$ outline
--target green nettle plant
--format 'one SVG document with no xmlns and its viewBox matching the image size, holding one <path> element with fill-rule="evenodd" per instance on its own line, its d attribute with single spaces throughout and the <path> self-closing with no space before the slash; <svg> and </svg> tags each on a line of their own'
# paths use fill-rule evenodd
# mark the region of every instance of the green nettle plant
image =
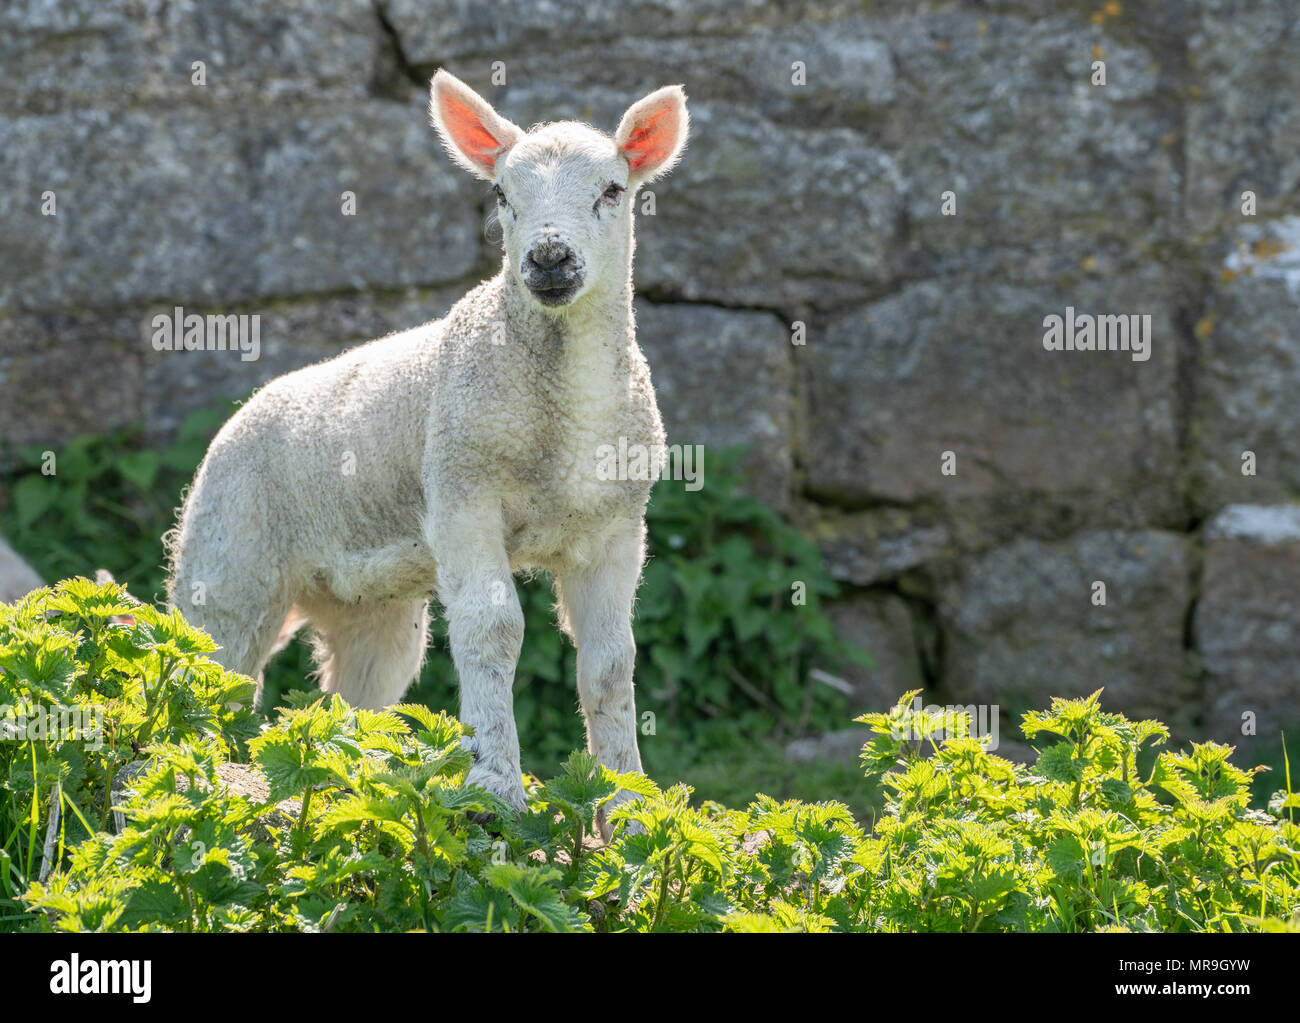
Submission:
<svg viewBox="0 0 1300 1023">
<path fill-rule="evenodd" d="M 971 737 L 965 715 L 914 710 L 909 692 L 889 712 L 865 715 L 863 764 L 888 792 L 887 807 L 868 834 L 841 803 L 782 802 L 760 795 L 743 809 L 691 804 L 686 784 L 662 790 L 646 777 L 614 774 L 585 753 L 573 753 L 550 781 L 528 784 L 529 806 L 520 814 L 465 780 L 470 764 L 465 725 L 416 703 L 377 713 L 353 709 L 337 698 L 295 693 L 273 723 L 259 723 L 246 708 L 252 684 L 207 660 L 211 640 L 176 616 L 128 604 L 120 588 L 74 579 L 0 608 L 0 688 L 12 722 L 0 748 L 0 855 L 5 897 L 2 927 L 27 930 L 282 931 L 1207 931 L 1300 930 L 1300 835 L 1289 773 L 1267 812 L 1247 808 L 1251 773 L 1232 765 L 1228 747 L 1208 743 L 1184 752 L 1156 751 L 1168 738 L 1164 726 L 1103 712 L 1095 695 L 1025 715 L 1023 731 L 1041 750 L 1034 766 L 1011 764 Z M 97 736 L 23 732 L 11 708 L 23 708 L 28 721 L 53 704 L 100 708 L 103 727 Z M 599 846 L 595 814 L 622 788 L 639 796 L 610 811 L 615 837 Z"/>
<path fill-rule="evenodd" d="M 231 706 L 252 703 L 252 681 L 226 672 L 205 656 L 216 648 L 209 637 L 188 625 L 179 614 L 130 603 L 121 588 L 73 579 L 52 590 L 39 591 L 12 609 L 0 605 L 0 894 L 11 911 L 17 894 L 60 861 L 66 849 L 109 825 L 111 782 L 119 770 L 157 742 L 205 741 L 222 757 L 240 756 L 257 730 L 256 718 Z"/>
</svg>

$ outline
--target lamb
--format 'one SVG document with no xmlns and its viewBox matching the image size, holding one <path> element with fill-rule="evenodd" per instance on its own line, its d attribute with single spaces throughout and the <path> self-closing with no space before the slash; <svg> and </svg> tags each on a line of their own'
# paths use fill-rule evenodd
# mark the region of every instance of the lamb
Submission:
<svg viewBox="0 0 1300 1023">
<path fill-rule="evenodd" d="M 364 708 L 384 708 L 400 700 L 424 661 L 431 595 L 444 605 L 461 694 L 460 718 L 475 729 L 470 779 L 520 809 L 525 803 L 511 692 L 525 624 L 511 577 L 521 570 L 544 569 L 555 578 L 558 623 L 577 648 L 577 684 L 590 752 L 613 771 L 640 772 L 633 684 L 635 650 L 630 616 L 645 554 L 645 511 L 653 479 L 609 480 L 597 471 L 597 451 L 620 441 L 660 451 L 666 440 L 647 365 L 636 339 L 632 306 L 633 200 L 640 186 L 673 168 L 686 142 L 688 115 L 681 86 L 662 87 L 628 108 L 612 138 L 584 124 L 558 121 L 523 131 L 452 74 L 439 70 L 431 82 L 431 117 L 444 146 L 455 163 L 492 185 L 503 235 L 503 268 L 460 300 L 442 320 L 380 339 L 268 383 L 222 428 L 206 454 L 167 541 L 171 567 L 167 599 L 220 644 L 217 658 L 228 668 L 258 678 L 269 656 L 302 624 L 311 624 L 321 688 Z"/>
</svg>

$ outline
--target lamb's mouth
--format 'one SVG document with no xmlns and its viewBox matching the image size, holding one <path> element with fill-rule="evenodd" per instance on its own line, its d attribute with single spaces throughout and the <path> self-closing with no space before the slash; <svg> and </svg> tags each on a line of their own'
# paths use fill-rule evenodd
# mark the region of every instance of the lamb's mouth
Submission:
<svg viewBox="0 0 1300 1023">
<path fill-rule="evenodd" d="M 576 296 L 583 282 L 579 279 L 556 284 L 545 283 L 528 285 L 530 291 L 541 304 L 548 306 L 559 306 L 568 304 Z"/>
</svg>

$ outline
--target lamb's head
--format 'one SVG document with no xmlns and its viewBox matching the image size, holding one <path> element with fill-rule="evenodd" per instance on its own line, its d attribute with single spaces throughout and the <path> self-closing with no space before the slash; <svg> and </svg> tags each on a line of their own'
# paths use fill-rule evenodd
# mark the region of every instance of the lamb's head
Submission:
<svg viewBox="0 0 1300 1023">
<path fill-rule="evenodd" d="M 689 127 L 684 93 L 680 85 L 661 88 L 632 105 L 624 115 L 613 138 L 581 123 L 562 122 L 540 125 L 527 132 L 499 115 L 486 100 L 449 73 L 439 70 L 431 83 L 431 116 L 444 145 L 457 163 L 493 185 L 509 270 L 541 306 L 558 311 L 586 295 L 610 288 L 622 289 L 628 279 L 632 254 L 633 198 L 643 184 L 670 170 L 682 151 Z"/>
</svg>

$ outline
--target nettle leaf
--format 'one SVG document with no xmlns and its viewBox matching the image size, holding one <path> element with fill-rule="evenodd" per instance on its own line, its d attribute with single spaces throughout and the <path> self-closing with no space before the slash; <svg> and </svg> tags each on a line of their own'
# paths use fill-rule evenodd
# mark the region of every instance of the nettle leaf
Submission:
<svg viewBox="0 0 1300 1023">
<path fill-rule="evenodd" d="M 189 923 L 191 916 L 190 904 L 173 880 L 165 875 L 146 877 L 134 885 L 126 896 L 120 920 L 121 925 L 129 930 L 152 924 L 160 925 L 169 928 L 179 928 Z"/>
<path fill-rule="evenodd" d="M 15 628 L 10 642 L 0 642 L 0 673 L 10 677 L 5 688 L 13 688 L 15 682 L 24 687 L 40 702 L 46 700 L 60 703 L 71 698 L 74 683 L 84 672 L 84 665 L 78 661 L 76 655 L 79 644 L 76 636 L 43 626 L 32 630 Z"/>
<path fill-rule="evenodd" d="M 81 576 L 60 582 L 52 594 L 45 602 L 45 607 L 50 611 L 90 620 L 96 619 L 103 620 L 115 615 L 132 615 L 137 606 L 127 598 L 125 587 L 114 583 L 101 585 Z"/>
<path fill-rule="evenodd" d="M 348 796 L 333 804 L 319 819 L 318 823 L 323 829 L 330 830 L 338 828 L 348 829 L 357 825 L 373 822 L 388 822 L 404 824 L 412 802 L 409 798 L 401 797 L 386 798 L 369 795 Z"/>
<path fill-rule="evenodd" d="M 1018 888 L 1019 877 L 1013 869 L 1001 866 L 994 869 L 986 869 L 970 878 L 967 888 L 978 907 L 990 903 L 1000 906 L 1003 901 Z"/>
<path fill-rule="evenodd" d="M 617 789 L 643 796 L 649 799 L 662 798 L 662 792 L 656 783 L 645 774 L 632 772 L 624 773 L 610 771 L 606 768 L 607 773 Z"/>
<path fill-rule="evenodd" d="M 525 867 L 512 863 L 490 864 L 483 872 L 484 879 L 495 888 L 508 894 L 517 907 L 538 922 L 544 930 L 565 932 L 591 929 L 589 921 L 583 912 L 564 903 L 551 883 L 558 882 L 562 876 L 559 871 L 552 868 Z"/>
<path fill-rule="evenodd" d="M 20 527 L 25 528 L 33 526 L 53 505 L 59 496 L 59 491 L 50 478 L 35 474 L 22 477 L 11 490 L 15 516 Z"/>
<path fill-rule="evenodd" d="M 516 816 L 514 832 L 525 849 L 536 849 L 549 850 L 558 839 L 569 832 L 569 825 L 562 820 L 557 821 L 556 814 L 548 809 L 535 809 L 531 808 Z"/>
<path fill-rule="evenodd" d="M 1054 697 L 1048 712 L 1031 711 L 1023 715 L 1022 731 L 1028 738 L 1042 731 L 1047 731 L 1065 738 L 1081 739 L 1091 734 L 1092 726 L 1099 721 L 1098 701 L 1102 690 L 1098 689 L 1087 698 L 1070 700 Z"/>
<path fill-rule="evenodd" d="M 317 862 L 291 866 L 285 874 L 289 877 L 303 881 L 308 889 L 326 889 L 341 884 L 355 875 L 382 871 L 390 865 L 388 858 L 376 852 L 362 852 L 343 844 L 336 844 L 329 847 Z"/>
<path fill-rule="evenodd" d="M 626 905 L 633 882 L 634 873 L 628 869 L 628 865 L 617 847 L 607 847 L 598 851 L 584 860 L 580 884 L 580 889 L 587 899 L 599 899 L 616 892 L 620 895 L 618 900 Z"/>
<path fill-rule="evenodd" d="M 770 912 L 775 919 L 784 929 L 810 933 L 823 933 L 831 931 L 834 926 L 834 921 L 828 917 L 804 907 L 785 900 L 775 899 L 770 904 Z"/>
<path fill-rule="evenodd" d="M 514 817 L 514 811 L 506 802 L 493 794 L 476 786 L 470 787 L 452 787 L 436 784 L 424 790 L 423 797 L 426 805 L 440 810 L 446 814 L 459 814 L 471 811 L 488 814 L 499 815 L 504 821 Z"/>
<path fill-rule="evenodd" d="M 509 895 L 501 890 L 474 883 L 458 891 L 450 899 L 441 921 L 444 929 L 448 931 L 481 933 L 506 931 L 517 915 L 517 911 Z"/>
<path fill-rule="evenodd" d="M 434 776 L 448 778 L 466 775 L 473 765 L 473 752 L 459 743 L 447 746 L 421 746 L 418 752 L 422 766 Z"/>
<path fill-rule="evenodd" d="M 724 930 L 733 933 L 794 933 L 801 930 L 796 924 L 786 924 L 773 915 L 749 911 L 741 911 L 737 910 L 726 915 L 724 919 Z"/>
<path fill-rule="evenodd" d="M 1072 784 L 1083 780 L 1088 767 L 1088 760 L 1078 756 L 1074 745 L 1069 742 L 1059 742 L 1042 750 L 1037 761 L 1037 769 L 1053 781 Z"/>
<path fill-rule="evenodd" d="M 1284 812 L 1295 809 L 1300 809 L 1300 792 L 1288 792 L 1281 790 L 1276 790 L 1270 798 L 1268 805 L 1270 812 L 1280 817 Z"/>
<path fill-rule="evenodd" d="M 543 785 L 539 791 L 538 798 L 571 818 L 580 818 L 591 827 L 597 807 L 614 796 L 619 791 L 613 773 L 602 767 L 591 752 L 579 751 L 569 757 L 561 767 L 560 775 Z"/>
<path fill-rule="evenodd" d="M 1077 882 L 1082 878 L 1085 871 L 1087 852 L 1082 842 L 1075 835 L 1061 835 L 1050 843 L 1046 851 L 1047 862 L 1055 876 L 1071 882 Z"/>
<path fill-rule="evenodd" d="M 698 860 L 710 868 L 718 875 L 723 875 L 725 851 L 723 843 L 718 836 L 705 827 L 695 821 L 687 819 L 679 822 L 679 850 L 681 854 Z"/>
<path fill-rule="evenodd" d="M 356 709 L 355 725 L 357 736 L 363 738 L 377 734 L 388 735 L 400 735 L 409 734 L 410 730 L 397 711 L 376 711 L 364 709 Z"/>
<path fill-rule="evenodd" d="M 626 809 L 626 820 L 639 825 L 642 830 L 624 829 L 617 838 L 616 846 L 625 863 L 632 867 L 658 867 L 677 846 L 677 831 L 671 810 L 661 807 L 638 806 Z"/>
<path fill-rule="evenodd" d="M 162 464 L 160 455 L 153 451 L 145 450 L 124 455 L 118 459 L 117 468 L 121 475 L 136 487 L 141 493 L 148 492 L 153 485 Z"/>
<path fill-rule="evenodd" d="M 1099 787 L 1103 796 L 1108 802 L 1119 805 L 1126 805 L 1133 799 L 1133 791 L 1130 785 L 1122 779 L 1116 778 L 1107 778 L 1101 782 Z"/>
<path fill-rule="evenodd" d="M 227 849 L 219 848 L 208 851 L 204 856 L 202 866 L 188 874 L 187 880 L 192 892 L 209 905 L 247 902 L 255 898 L 263 891 L 260 886 L 248 880 L 244 864 Z"/>
<path fill-rule="evenodd" d="M 156 650 L 184 662 L 192 656 L 212 653 L 218 648 L 211 637 L 188 624 L 178 610 L 161 612 L 147 605 L 133 606 L 131 613 L 135 617 L 137 627 L 134 635 L 142 648 Z"/>
<path fill-rule="evenodd" d="M 333 774 L 327 767 L 321 766 L 317 759 L 308 753 L 303 743 L 282 732 L 268 732 L 249 744 L 255 759 L 270 787 L 270 801 L 277 802 L 294 796 L 301 797 L 308 789 L 330 780 Z"/>
</svg>

